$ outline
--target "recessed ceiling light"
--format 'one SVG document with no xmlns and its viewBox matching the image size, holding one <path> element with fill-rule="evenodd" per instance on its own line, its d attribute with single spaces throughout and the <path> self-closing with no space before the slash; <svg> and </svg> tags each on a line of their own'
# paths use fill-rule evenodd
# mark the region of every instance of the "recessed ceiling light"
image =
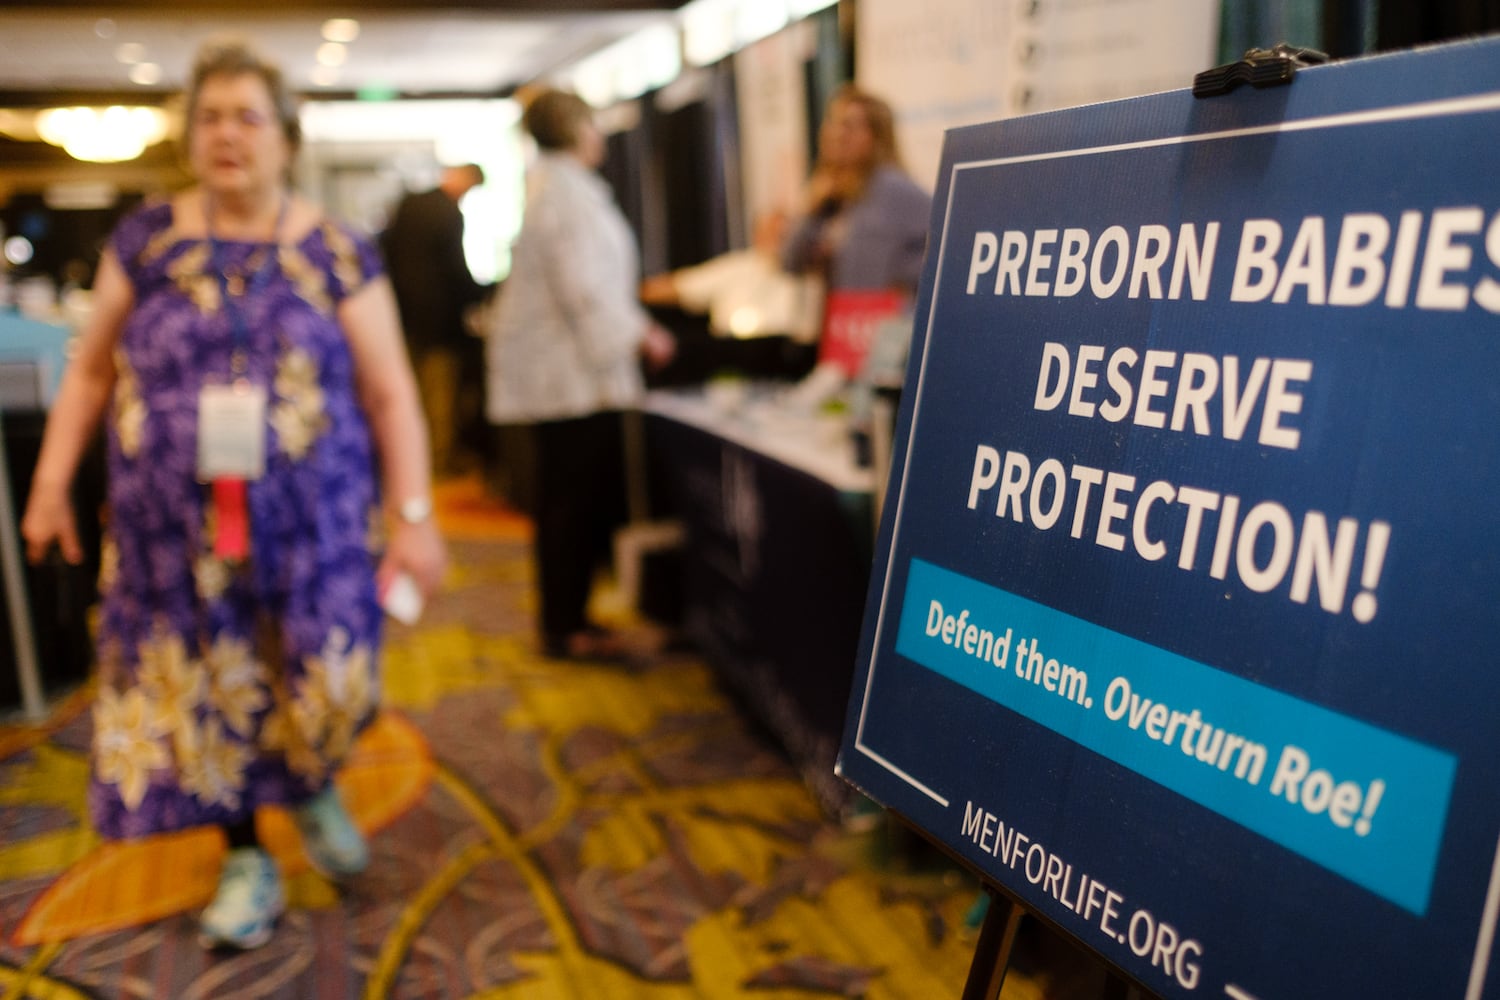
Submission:
<svg viewBox="0 0 1500 1000">
<path fill-rule="evenodd" d="M 162 75 L 161 67 L 157 63 L 141 62 L 131 68 L 128 78 L 134 83 L 145 86 L 155 85 L 161 81 Z"/>
<path fill-rule="evenodd" d="M 360 25 L 357 20 L 349 18 L 333 18 L 325 21 L 322 26 L 322 37 L 329 42 L 350 43 L 357 39 L 360 32 Z"/>
<path fill-rule="evenodd" d="M 116 24 L 114 20 L 109 18 L 101 18 L 95 21 L 94 30 L 97 37 L 103 39 L 108 39 L 113 37 L 116 31 Z"/>
<path fill-rule="evenodd" d="M 146 48 L 142 43 L 128 42 L 116 46 L 115 55 L 117 61 L 128 65 L 142 62 L 146 56 Z"/>
<path fill-rule="evenodd" d="M 328 42 L 319 46 L 316 56 L 316 60 L 321 66 L 330 67 L 342 66 L 347 60 L 347 50 L 344 45 L 334 42 Z"/>
<path fill-rule="evenodd" d="M 13 236 L 5 240 L 3 247 L 5 260 L 16 266 L 23 266 L 31 260 L 34 252 L 33 246 L 29 240 L 22 236 Z"/>
<path fill-rule="evenodd" d="M 339 73 L 337 68 L 328 66 L 318 66 L 313 68 L 308 77 L 315 86 L 329 87 L 339 83 Z"/>
</svg>

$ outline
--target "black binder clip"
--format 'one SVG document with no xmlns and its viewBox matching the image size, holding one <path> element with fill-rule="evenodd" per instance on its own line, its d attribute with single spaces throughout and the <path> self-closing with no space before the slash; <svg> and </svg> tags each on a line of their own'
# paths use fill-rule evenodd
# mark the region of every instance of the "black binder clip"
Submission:
<svg viewBox="0 0 1500 1000">
<path fill-rule="evenodd" d="M 1252 48 L 1239 61 L 1201 72 L 1195 76 L 1192 89 L 1193 96 L 1200 98 L 1225 94 L 1246 82 L 1257 89 L 1290 83 L 1298 68 L 1325 63 L 1329 60 L 1328 54 L 1315 50 L 1281 43 L 1269 49 Z"/>
</svg>

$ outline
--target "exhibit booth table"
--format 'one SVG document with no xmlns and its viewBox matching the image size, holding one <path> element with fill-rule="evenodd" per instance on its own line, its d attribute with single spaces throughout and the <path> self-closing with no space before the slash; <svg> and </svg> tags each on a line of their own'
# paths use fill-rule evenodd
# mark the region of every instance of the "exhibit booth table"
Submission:
<svg viewBox="0 0 1500 1000">
<path fill-rule="evenodd" d="M 858 643 L 872 548 L 872 474 L 857 464 L 842 415 L 802 412 L 781 406 L 769 388 L 727 389 L 708 387 L 650 393 L 644 408 L 648 444 L 662 505 L 681 521 L 685 537 L 681 553 L 682 627 L 726 684 L 782 744 L 825 809 L 835 816 L 844 811 L 853 792 L 833 773 Z"/>
</svg>

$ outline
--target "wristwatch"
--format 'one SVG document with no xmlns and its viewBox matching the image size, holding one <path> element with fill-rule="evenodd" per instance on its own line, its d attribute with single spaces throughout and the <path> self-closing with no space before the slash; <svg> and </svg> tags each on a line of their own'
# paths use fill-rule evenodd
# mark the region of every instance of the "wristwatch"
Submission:
<svg viewBox="0 0 1500 1000">
<path fill-rule="evenodd" d="M 401 521 L 410 524 L 419 524 L 430 518 L 433 512 L 433 507 L 431 499 L 427 497 L 412 497 L 401 502 L 398 506 L 396 512 Z"/>
</svg>

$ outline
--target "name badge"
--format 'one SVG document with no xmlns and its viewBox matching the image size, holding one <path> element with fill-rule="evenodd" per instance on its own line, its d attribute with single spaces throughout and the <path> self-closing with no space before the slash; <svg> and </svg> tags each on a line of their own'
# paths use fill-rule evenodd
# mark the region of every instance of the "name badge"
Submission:
<svg viewBox="0 0 1500 1000">
<path fill-rule="evenodd" d="M 199 407 L 197 463 L 199 480 L 204 482 L 223 477 L 256 480 L 264 473 L 266 436 L 265 421 L 267 392 L 264 387 L 246 384 L 204 386 L 200 394 Z"/>
</svg>

